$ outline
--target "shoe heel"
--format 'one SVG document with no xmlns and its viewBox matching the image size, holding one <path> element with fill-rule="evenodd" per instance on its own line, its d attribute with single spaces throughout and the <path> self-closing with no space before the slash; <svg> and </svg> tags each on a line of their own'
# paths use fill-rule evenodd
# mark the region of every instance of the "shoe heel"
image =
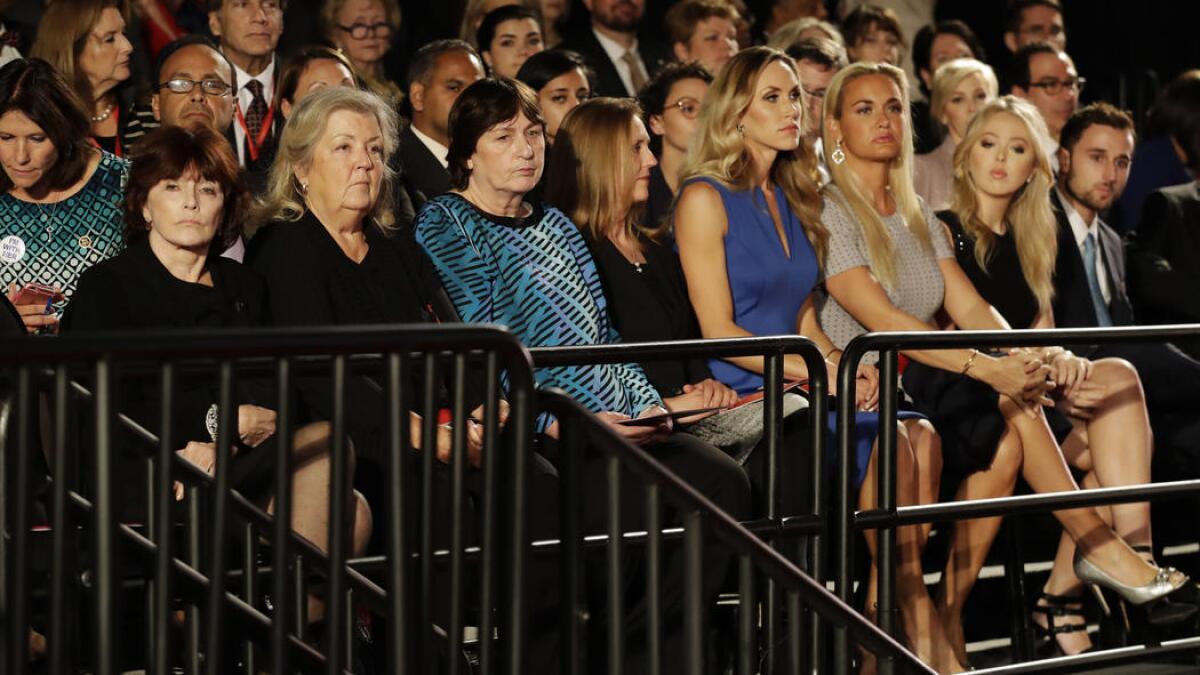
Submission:
<svg viewBox="0 0 1200 675">
<path fill-rule="evenodd" d="M 1100 587 L 1092 582 L 1085 585 L 1092 593 L 1101 609 L 1105 617 L 1111 617 L 1112 613 L 1111 609 Z"/>
</svg>

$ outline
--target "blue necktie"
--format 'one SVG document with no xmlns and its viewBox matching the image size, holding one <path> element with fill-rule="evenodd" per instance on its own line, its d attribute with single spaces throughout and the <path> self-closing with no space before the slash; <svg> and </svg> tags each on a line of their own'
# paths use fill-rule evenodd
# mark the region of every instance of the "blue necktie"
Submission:
<svg viewBox="0 0 1200 675">
<path fill-rule="evenodd" d="M 1109 327 L 1113 325 L 1109 311 L 1102 294 L 1097 273 L 1097 250 L 1095 237 L 1090 233 L 1085 237 L 1083 252 L 1085 271 L 1093 306 L 1097 317 L 1097 322 L 1100 327 Z"/>
</svg>

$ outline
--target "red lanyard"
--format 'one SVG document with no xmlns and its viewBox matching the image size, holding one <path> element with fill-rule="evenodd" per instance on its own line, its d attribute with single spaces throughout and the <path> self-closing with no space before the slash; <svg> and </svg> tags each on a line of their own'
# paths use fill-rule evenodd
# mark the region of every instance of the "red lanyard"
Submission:
<svg viewBox="0 0 1200 675">
<path fill-rule="evenodd" d="M 119 108 L 113 108 L 113 114 L 114 122 L 116 123 L 117 131 L 114 137 L 114 154 L 118 157 L 122 157 L 121 131 L 119 119 Z M 102 148 L 94 135 L 89 140 L 95 147 L 103 149 Z"/>
<path fill-rule="evenodd" d="M 243 130 L 246 139 L 251 161 L 257 161 L 262 147 L 270 133 L 275 109 L 274 103 L 270 105 L 266 115 L 263 120 L 262 125 L 256 138 L 252 138 L 246 122 L 240 107 L 240 102 L 235 102 L 235 109 L 237 120 Z"/>
</svg>

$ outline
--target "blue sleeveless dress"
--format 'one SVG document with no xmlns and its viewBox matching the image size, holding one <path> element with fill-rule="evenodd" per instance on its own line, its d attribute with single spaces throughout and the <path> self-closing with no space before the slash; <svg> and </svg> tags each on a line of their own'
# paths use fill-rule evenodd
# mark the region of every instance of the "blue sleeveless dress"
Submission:
<svg viewBox="0 0 1200 675">
<path fill-rule="evenodd" d="M 805 234 L 802 223 L 790 207 L 781 187 L 775 186 L 774 195 L 791 257 L 785 254 L 761 189 L 743 190 L 732 189 L 713 178 L 697 177 L 687 181 L 684 186 L 696 182 L 707 183 L 719 192 L 725 209 L 728 223 L 724 241 L 726 268 L 732 299 L 735 324 L 757 336 L 796 334 L 799 311 L 820 279 L 820 268 L 816 253 Z M 878 413 L 857 413 L 856 418 L 856 486 L 863 482 L 879 422 Z M 714 377 L 744 395 L 753 393 L 763 387 L 762 376 L 723 360 L 713 359 L 709 364 Z M 827 442 L 830 468 L 836 464 L 836 414 L 831 411 L 828 421 L 830 433 Z M 902 419 L 921 416 L 914 413 L 903 412 L 898 416 Z"/>
</svg>

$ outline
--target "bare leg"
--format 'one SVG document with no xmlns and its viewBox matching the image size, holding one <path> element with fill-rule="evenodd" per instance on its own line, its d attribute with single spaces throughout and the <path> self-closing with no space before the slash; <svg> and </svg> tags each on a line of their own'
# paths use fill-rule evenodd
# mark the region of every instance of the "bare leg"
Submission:
<svg viewBox="0 0 1200 675">
<path fill-rule="evenodd" d="M 1144 561 L 1123 541 L 1118 538 L 1093 508 L 1076 508 L 1058 511 L 1054 514 L 1091 562 L 1122 583 L 1135 586 L 1145 585 L 1154 579 L 1157 569 Z M 1000 409 L 1008 422 L 1020 435 L 1025 458 L 1023 473 L 1026 480 L 1035 491 L 1040 493 L 1078 490 L 1077 486 L 1066 467 L 1065 461 L 1042 414 L 1031 417 L 1005 396 L 1000 398 Z"/>
<path fill-rule="evenodd" d="M 965 663 L 967 658 L 962 622 L 962 615 L 966 600 L 977 579 L 1002 521 L 1002 516 L 958 521 L 954 526 L 947 564 L 940 587 L 938 606 L 943 626 L 959 660 Z M 1008 429 L 1001 437 L 993 463 L 987 470 L 974 473 L 964 479 L 956 494 L 956 500 L 972 500 L 1006 496 L 1012 493 L 1024 459 L 1020 438 L 1012 429 Z"/>
<path fill-rule="evenodd" d="M 938 501 L 943 464 L 941 439 L 930 421 L 925 419 L 909 419 L 902 422 L 908 436 L 916 464 L 917 481 L 916 498 L 918 504 L 932 504 Z M 922 551 L 932 528 L 932 522 L 918 525 L 920 532 L 920 544 Z"/>
<path fill-rule="evenodd" d="M 940 672 L 957 672 L 963 669 L 946 639 L 940 620 L 925 587 L 921 565 L 922 531 L 918 525 L 898 528 L 896 535 L 898 563 L 896 581 L 897 601 L 907 642 L 921 659 Z M 906 427 L 901 423 L 897 436 L 897 503 L 902 506 L 916 504 L 919 483 L 918 466 L 915 460 Z M 859 509 L 871 509 L 877 506 L 877 453 L 873 451 L 859 495 Z M 878 557 L 875 532 L 867 532 L 865 538 L 873 560 L 867 598 L 868 613 L 874 614 L 877 578 L 874 560 Z"/>
</svg>

